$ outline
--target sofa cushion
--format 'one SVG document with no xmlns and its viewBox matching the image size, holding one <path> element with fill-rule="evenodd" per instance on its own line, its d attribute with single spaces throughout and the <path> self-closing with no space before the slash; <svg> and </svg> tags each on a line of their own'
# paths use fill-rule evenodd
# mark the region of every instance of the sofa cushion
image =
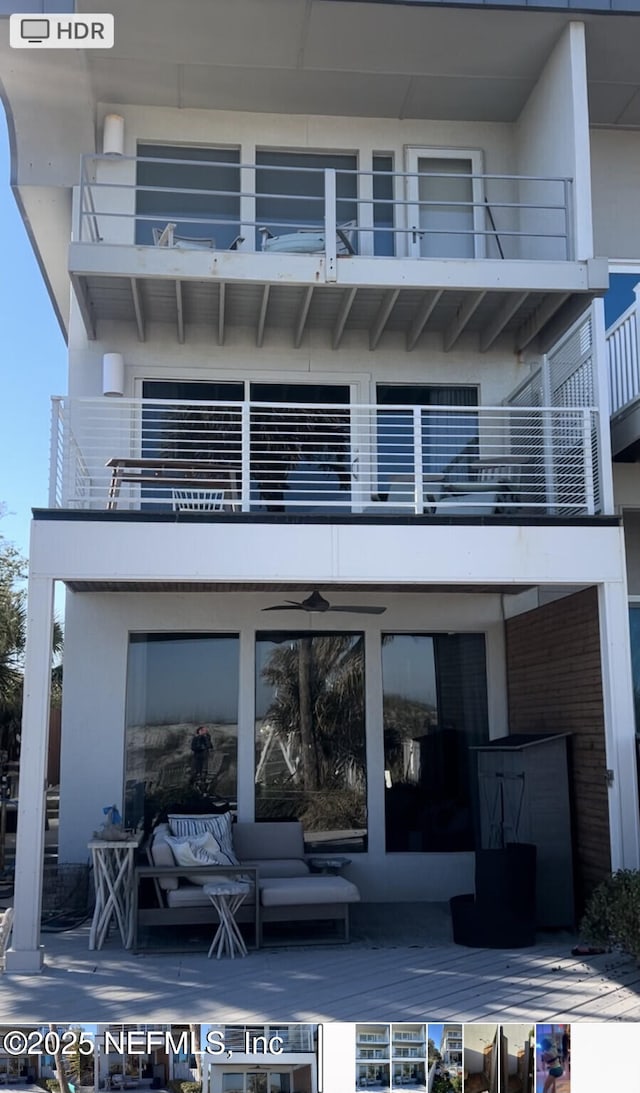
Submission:
<svg viewBox="0 0 640 1093">
<path fill-rule="evenodd" d="M 193 906 L 200 907 L 210 905 L 210 900 L 202 890 L 202 886 L 190 884 L 185 884 L 174 890 L 167 893 L 167 905 L 170 907 L 188 907 Z"/>
<path fill-rule="evenodd" d="M 260 882 L 260 898 L 262 906 L 289 906 L 317 904 L 340 904 L 360 901 L 360 892 L 354 884 L 342 877 L 310 875 L 306 877 L 276 878 L 267 878 Z"/>
<path fill-rule="evenodd" d="M 304 855 L 304 840 L 302 824 L 297 821 L 275 822 L 271 821 L 263 822 L 239 822 L 233 825 L 232 836 L 235 852 L 242 861 L 258 859 L 302 859 Z"/>
<path fill-rule="evenodd" d="M 149 851 L 152 863 L 158 867 L 175 866 L 175 859 L 172 850 L 166 840 L 169 833 L 168 823 L 158 825 L 153 833 Z M 179 884 L 179 877 L 169 877 L 165 878 L 158 878 L 158 883 L 163 890 L 170 891 L 177 889 Z"/>
<path fill-rule="evenodd" d="M 257 868 L 258 878 L 306 876 L 310 875 L 309 867 L 305 861 L 293 858 L 275 859 L 242 859 L 241 864 Z"/>
<path fill-rule="evenodd" d="M 193 836 L 208 832 L 212 833 L 218 844 L 220 852 L 224 858 L 223 864 L 238 865 L 239 861 L 233 847 L 231 831 L 232 825 L 232 813 L 202 815 L 192 814 L 170 814 L 168 818 L 172 836 Z"/>
</svg>

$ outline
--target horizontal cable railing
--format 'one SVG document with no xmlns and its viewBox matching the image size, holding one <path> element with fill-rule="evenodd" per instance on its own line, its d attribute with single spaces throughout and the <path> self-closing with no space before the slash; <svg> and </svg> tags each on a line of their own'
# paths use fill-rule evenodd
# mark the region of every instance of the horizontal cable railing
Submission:
<svg viewBox="0 0 640 1093">
<path fill-rule="evenodd" d="M 417 258 L 459 257 L 569 260 L 572 256 L 572 182 L 571 178 L 425 170 L 411 172 L 350 170 L 319 167 L 141 156 L 116 158 L 88 155 L 82 158 L 77 235 L 78 241 L 122 243 L 192 249 L 226 249 L 288 253 Z"/>
<path fill-rule="evenodd" d="M 616 413 L 640 397 L 640 286 L 636 286 L 634 303 L 625 311 L 607 331 L 606 336 L 608 353 L 611 414 Z"/>
<path fill-rule="evenodd" d="M 138 399 L 60 398 L 55 400 L 51 479 L 51 506 L 136 511 L 298 512 L 461 515 L 511 513 L 591 514 L 599 510 L 597 467 L 598 412 L 590 407 L 351 405 Z"/>
</svg>

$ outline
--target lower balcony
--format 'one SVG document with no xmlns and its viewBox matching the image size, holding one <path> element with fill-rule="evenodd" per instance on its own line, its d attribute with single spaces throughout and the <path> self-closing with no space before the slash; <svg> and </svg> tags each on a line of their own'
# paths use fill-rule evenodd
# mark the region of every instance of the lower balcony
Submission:
<svg viewBox="0 0 640 1093">
<path fill-rule="evenodd" d="M 50 507 L 131 513 L 175 513 L 176 518 L 240 519 L 251 514 L 322 515 L 357 519 L 419 517 L 555 516 L 561 519 L 600 513 L 598 412 L 592 407 L 507 405 L 501 407 L 458 405 L 335 405 L 306 403 L 214 402 L 149 399 L 55 398 L 53 408 Z"/>
</svg>

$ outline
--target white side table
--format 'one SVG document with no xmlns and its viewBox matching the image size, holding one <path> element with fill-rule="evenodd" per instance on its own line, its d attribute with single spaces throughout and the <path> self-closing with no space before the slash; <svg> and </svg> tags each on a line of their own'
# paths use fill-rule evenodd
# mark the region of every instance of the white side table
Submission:
<svg viewBox="0 0 640 1093">
<path fill-rule="evenodd" d="M 89 950 L 101 949 L 113 919 L 117 924 L 124 948 L 131 948 L 134 934 L 133 899 L 135 852 L 140 845 L 141 835 L 137 835 L 125 840 L 111 841 L 96 839 L 90 841 L 87 846 L 92 855 L 96 901 L 89 939 Z"/>
<path fill-rule="evenodd" d="M 243 938 L 235 919 L 235 914 L 250 892 L 251 886 L 247 881 L 222 881 L 205 884 L 203 890 L 215 907 L 219 918 L 219 925 L 210 947 L 208 954 L 209 959 L 215 950 L 217 960 L 227 952 L 230 957 L 234 959 L 236 951 L 243 956 L 247 956 L 247 949 Z"/>
</svg>

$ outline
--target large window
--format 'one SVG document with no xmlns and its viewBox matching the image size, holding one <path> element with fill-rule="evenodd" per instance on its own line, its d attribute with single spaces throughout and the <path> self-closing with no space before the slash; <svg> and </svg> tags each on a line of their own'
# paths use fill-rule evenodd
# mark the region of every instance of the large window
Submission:
<svg viewBox="0 0 640 1093">
<path fill-rule="evenodd" d="M 153 228 L 162 231 L 168 223 L 176 223 L 175 233 L 182 238 L 207 238 L 213 240 L 217 248 L 226 249 L 240 233 L 240 184 L 239 149 L 178 146 L 140 145 L 138 149 L 136 207 L 136 243 L 147 244 L 153 243 Z"/>
<path fill-rule="evenodd" d="M 275 234 L 307 228 L 323 228 L 325 215 L 325 169 L 336 169 L 336 213 L 338 225 L 357 220 L 357 160 L 355 155 L 264 150 L 256 152 L 256 225 L 266 227 Z M 261 242 L 258 235 L 256 242 L 259 247 Z"/>
<path fill-rule="evenodd" d="M 130 636 L 128 664 L 125 763 L 125 823 L 132 827 L 166 809 L 188 810 L 208 801 L 235 803 L 237 771 L 238 641 L 237 635 L 168 634 L 135 634 Z M 204 745 L 194 743 L 196 735 L 205 739 Z"/>
<path fill-rule="evenodd" d="M 366 850 L 366 772 L 364 702 L 364 637 L 362 633 L 262 632 L 256 636 L 256 731 L 255 812 L 257 820 L 298 819 L 303 823 L 307 845 L 313 850 Z"/>
<path fill-rule="evenodd" d="M 474 759 L 469 747 L 488 741 L 488 727 L 484 636 L 480 634 L 386 634 L 382 641 L 386 840 L 386 851 L 459 851 L 473 848 L 473 809 Z"/>
<path fill-rule="evenodd" d="M 214 469 L 200 473 L 211 476 L 224 472 L 233 476 L 239 498 L 242 484 L 242 412 L 240 404 L 246 397 L 253 402 L 249 426 L 249 458 L 251 510 L 257 511 L 332 511 L 337 508 L 349 508 L 351 492 L 351 441 L 349 409 L 350 389 L 346 384 L 324 384 L 145 380 L 142 397 L 156 401 L 143 407 L 142 453 L 148 459 L 208 460 Z M 162 484 L 162 478 L 155 478 L 141 487 L 146 504 L 167 509 L 171 503 L 171 490 Z M 279 403 L 293 404 L 280 408 Z"/>
</svg>

